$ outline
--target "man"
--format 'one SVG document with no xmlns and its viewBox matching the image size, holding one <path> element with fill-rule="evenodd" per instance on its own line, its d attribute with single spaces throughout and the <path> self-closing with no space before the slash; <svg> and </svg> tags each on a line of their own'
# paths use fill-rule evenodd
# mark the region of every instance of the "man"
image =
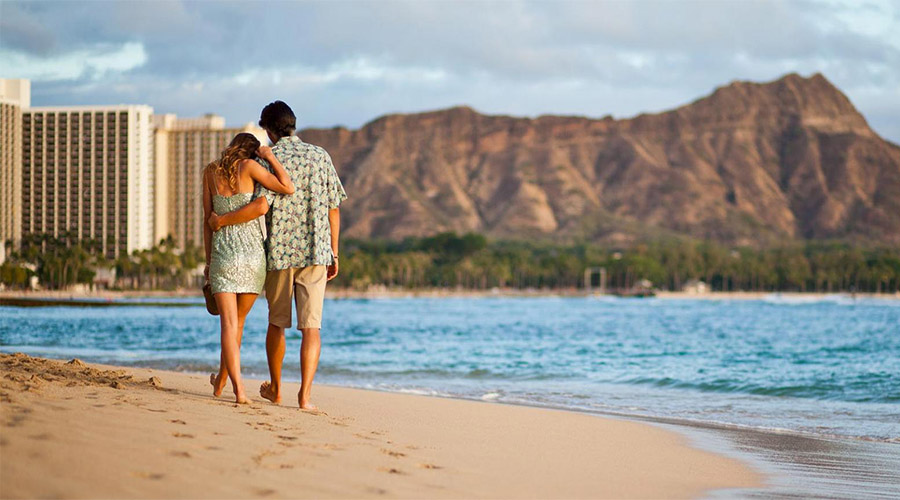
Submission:
<svg viewBox="0 0 900 500">
<path fill-rule="evenodd" d="M 340 223 L 339 205 L 347 197 L 329 155 L 323 148 L 306 143 L 295 135 L 296 119 L 290 107 L 282 101 L 274 101 L 262 110 L 259 123 L 273 143 L 272 151 L 282 164 L 297 188 L 293 195 L 280 195 L 258 185 L 254 200 L 240 209 L 223 215 L 212 214 L 208 222 L 214 232 L 223 226 L 249 222 L 265 213 L 268 233 L 267 248 L 267 271 L 265 289 L 269 310 L 269 323 L 265 342 L 271 379 L 260 386 L 260 395 L 276 404 L 281 403 L 281 373 L 285 352 L 285 329 L 291 326 L 292 302 L 296 300 L 297 327 L 302 333 L 301 356 L 301 389 L 297 396 L 300 409 L 317 410 L 310 400 L 312 383 L 316 372 L 321 348 L 320 332 L 326 283 L 337 276 L 339 268 L 338 254 Z"/>
</svg>

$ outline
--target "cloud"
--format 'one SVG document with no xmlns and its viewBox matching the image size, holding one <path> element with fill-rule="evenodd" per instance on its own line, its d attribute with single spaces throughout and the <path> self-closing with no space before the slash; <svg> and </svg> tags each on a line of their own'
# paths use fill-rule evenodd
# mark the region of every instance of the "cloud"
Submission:
<svg viewBox="0 0 900 500">
<path fill-rule="evenodd" d="M 147 54 L 142 44 L 130 42 L 117 46 L 101 44 L 88 49 L 80 49 L 46 57 L 30 57 L 23 53 L 0 49 L 0 60 L 5 67 L 17 68 L 16 77 L 39 81 L 90 79 L 99 83 L 108 75 L 126 72 L 143 65 L 147 60 Z"/>
<path fill-rule="evenodd" d="M 626 116 L 676 107 L 734 79 L 769 80 L 788 72 L 823 73 L 845 91 L 882 134 L 900 142 L 900 118 L 885 115 L 883 102 L 900 102 L 900 6 L 889 0 L 815 0 L 734 2 L 645 0 L 640 2 L 452 1 L 232 2 L 148 2 L 0 2 L 4 27 L 0 32 L 0 66 L 33 78 L 34 103 L 146 102 L 159 110 L 187 115 L 217 111 L 235 125 L 254 120 L 260 106 L 275 98 L 293 99 L 306 125 L 359 125 L 381 114 L 467 104 L 487 112 L 528 115 L 547 113 Z M 12 22 L 22 29 L 5 29 Z"/>
</svg>

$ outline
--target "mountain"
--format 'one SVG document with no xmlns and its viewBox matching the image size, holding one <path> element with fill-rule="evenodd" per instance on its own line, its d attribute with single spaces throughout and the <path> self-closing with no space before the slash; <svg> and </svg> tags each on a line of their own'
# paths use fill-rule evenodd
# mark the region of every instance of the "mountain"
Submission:
<svg viewBox="0 0 900 500">
<path fill-rule="evenodd" d="M 395 239 L 447 231 L 478 232 L 501 238 L 582 238 L 622 243 L 663 234 L 682 234 L 737 244 L 762 245 L 787 239 L 839 239 L 900 244 L 900 147 L 878 137 L 844 94 L 819 73 L 808 78 L 790 74 L 769 83 L 733 82 L 694 102 L 671 111 L 620 120 L 564 116 L 529 118 L 482 115 L 467 106 L 416 114 L 398 114 L 381 117 L 354 131 L 343 128 L 301 130 L 302 139 L 328 149 L 350 196 L 342 210 L 344 234 L 351 237 Z"/>
</svg>

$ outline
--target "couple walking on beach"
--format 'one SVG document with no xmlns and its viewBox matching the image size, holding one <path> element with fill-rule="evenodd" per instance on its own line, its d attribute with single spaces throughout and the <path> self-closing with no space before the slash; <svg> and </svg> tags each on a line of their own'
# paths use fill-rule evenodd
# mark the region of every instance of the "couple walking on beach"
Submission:
<svg viewBox="0 0 900 500">
<path fill-rule="evenodd" d="M 301 409 L 316 410 L 309 397 L 320 354 L 320 332 L 326 282 L 337 276 L 340 221 L 339 206 L 346 194 L 328 153 L 321 147 L 306 143 L 295 135 L 296 118 L 290 107 L 282 101 L 275 101 L 262 110 L 259 122 L 273 144 L 272 148 L 264 146 L 250 133 L 239 133 L 217 159 L 203 170 L 204 242 L 207 266 L 204 272 L 220 316 L 221 334 L 221 353 L 219 373 L 209 376 L 215 396 L 220 396 L 230 378 L 237 403 L 248 403 L 240 372 L 240 350 L 246 317 L 261 291 L 265 289 L 269 312 L 266 345 L 270 379 L 260 386 L 260 396 L 278 404 L 282 398 L 281 372 L 286 348 L 285 331 L 292 323 L 292 301 L 297 303 L 297 327 L 302 333 L 301 356 L 301 388 L 297 400 Z M 259 218 L 265 214 L 265 225 Z"/>
</svg>

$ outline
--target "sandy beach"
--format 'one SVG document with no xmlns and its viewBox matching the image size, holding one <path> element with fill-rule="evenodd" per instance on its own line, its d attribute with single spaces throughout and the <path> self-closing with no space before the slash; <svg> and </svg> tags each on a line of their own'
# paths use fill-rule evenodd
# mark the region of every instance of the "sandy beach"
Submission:
<svg viewBox="0 0 900 500">
<path fill-rule="evenodd" d="M 758 487 L 765 481 L 761 474 L 739 461 L 690 447 L 685 436 L 650 424 L 554 410 L 324 386 L 316 387 L 315 400 L 328 414 L 303 413 L 288 403 L 278 407 L 255 397 L 250 405 L 236 405 L 226 396 L 213 398 L 206 377 L 158 370 L 120 368 L 2 354 L 0 386 L 0 496 L 7 498 L 375 498 L 694 498 L 716 489 Z M 247 379 L 248 391 L 253 394 L 259 382 Z M 288 395 L 297 392 L 297 384 L 287 384 Z"/>
</svg>

